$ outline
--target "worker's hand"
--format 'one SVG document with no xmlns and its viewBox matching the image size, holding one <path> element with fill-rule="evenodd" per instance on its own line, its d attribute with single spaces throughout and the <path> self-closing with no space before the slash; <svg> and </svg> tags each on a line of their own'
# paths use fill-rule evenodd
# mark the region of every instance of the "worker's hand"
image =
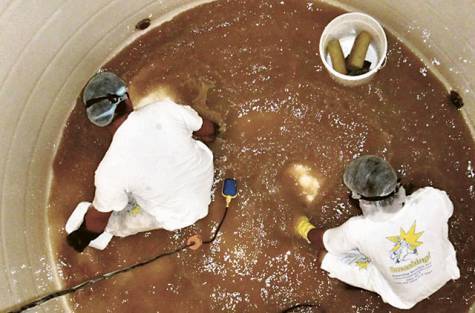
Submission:
<svg viewBox="0 0 475 313">
<path fill-rule="evenodd" d="M 85 223 L 83 223 L 80 227 L 80 228 L 75 231 L 71 233 L 67 236 L 67 240 L 68 244 L 78 252 L 82 252 L 89 244 L 92 240 L 96 239 L 100 234 L 98 233 L 92 232 L 87 229 L 85 225 Z"/>
<path fill-rule="evenodd" d="M 216 139 L 217 133 L 218 133 L 219 125 L 210 120 L 203 118 L 203 123 L 201 128 L 193 133 L 194 137 L 207 143 L 212 142 Z"/>
<path fill-rule="evenodd" d="M 322 229 L 321 229 L 316 228 L 312 229 L 308 232 L 307 237 L 310 242 L 311 246 L 315 248 L 318 251 L 325 251 L 325 247 L 323 242 L 323 238 L 324 230 Z"/>
</svg>

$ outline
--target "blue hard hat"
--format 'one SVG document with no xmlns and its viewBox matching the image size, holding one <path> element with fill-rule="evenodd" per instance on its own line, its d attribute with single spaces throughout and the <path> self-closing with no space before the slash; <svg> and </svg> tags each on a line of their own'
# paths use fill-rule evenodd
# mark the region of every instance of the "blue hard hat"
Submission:
<svg viewBox="0 0 475 313">
<path fill-rule="evenodd" d="M 97 126 L 102 127 L 109 125 L 114 118 L 116 109 L 119 103 L 127 99 L 127 87 L 124 81 L 114 73 L 110 72 L 99 72 L 90 79 L 85 88 L 83 94 L 83 103 L 85 104 L 88 118 L 91 122 Z"/>
</svg>

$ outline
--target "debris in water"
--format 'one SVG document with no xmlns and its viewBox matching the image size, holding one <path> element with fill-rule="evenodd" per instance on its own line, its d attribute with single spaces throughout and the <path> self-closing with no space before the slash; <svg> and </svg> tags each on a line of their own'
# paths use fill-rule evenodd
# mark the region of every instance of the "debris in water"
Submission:
<svg viewBox="0 0 475 313">
<path fill-rule="evenodd" d="M 148 28 L 151 24 L 151 22 L 150 18 L 145 18 L 138 22 L 135 27 L 137 31 L 138 30 L 144 30 Z"/>
<path fill-rule="evenodd" d="M 458 109 L 460 109 L 463 107 L 464 103 L 462 98 L 458 92 L 453 90 L 451 91 L 449 96 L 450 100 L 454 106 Z"/>
</svg>

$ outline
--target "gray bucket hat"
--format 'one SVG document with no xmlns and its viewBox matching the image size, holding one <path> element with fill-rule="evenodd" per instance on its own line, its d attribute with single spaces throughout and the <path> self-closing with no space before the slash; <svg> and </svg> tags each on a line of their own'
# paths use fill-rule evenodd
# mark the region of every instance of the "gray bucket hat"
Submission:
<svg viewBox="0 0 475 313">
<path fill-rule="evenodd" d="M 127 99 L 127 87 L 124 81 L 114 73 L 110 72 L 99 72 L 90 79 L 85 88 L 83 94 L 83 103 L 85 104 L 88 118 L 92 123 L 100 127 L 108 126 L 113 120 L 117 106 L 121 102 Z"/>
<path fill-rule="evenodd" d="M 349 164 L 345 170 L 343 178 L 344 184 L 352 191 L 355 198 L 371 198 L 376 199 L 388 196 L 397 190 L 398 182 L 397 174 L 388 162 L 379 157 L 371 155 L 365 155 L 354 160 Z"/>
</svg>

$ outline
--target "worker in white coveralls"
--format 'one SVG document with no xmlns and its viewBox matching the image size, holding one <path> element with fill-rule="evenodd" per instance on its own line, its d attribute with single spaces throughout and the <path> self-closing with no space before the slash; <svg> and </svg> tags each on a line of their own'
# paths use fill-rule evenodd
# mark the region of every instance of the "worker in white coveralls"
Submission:
<svg viewBox="0 0 475 313">
<path fill-rule="evenodd" d="M 448 221 L 453 213 L 453 204 L 445 192 L 431 187 L 422 188 L 407 197 L 403 187 L 399 184 L 394 169 L 384 160 L 376 156 L 366 155 L 353 160 L 346 169 L 344 175 L 344 184 L 351 190 L 353 198 L 358 199 L 363 215 L 350 218 L 341 226 L 324 231 L 313 226 L 306 217 L 301 217 L 297 223 L 297 233 L 322 252 L 321 268 L 329 273 L 330 277 L 336 278 L 350 285 L 378 293 L 384 301 L 395 307 L 402 309 L 409 309 L 438 290 L 450 280 L 458 279 L 460 275 L 454 248 L 448 238 Z"/>
<path fill-rule="evenodd" d="M 128 96 L 126 85 L 118 76 L 109 72 L 97 73 L 88 83 L 83 94 L 83 99 L 89 120 L 96 125 L 102 127 L 107 126 L 115 132 L 111 144 L 95 173 L 95 195 L 92 204 L 84 201 L 78 205 L 69 219 L 65 227 L 68 234 L 67 241 L 75 250 L 81 252 L 88 246 L 103 250 L 108 244 L 113 236 L 123 237 L 146 231 L 157 229 L 175 230 L 189 226 L 207 215 L 210 202 L 213 177 L 213 154 L 203 142 L 211 142 L 216 138 L 217 125 L 210 121 L 202 118 L 191 107 L 177 104 L 169 100 L 152 103 L 134 111 Z"/>
</svg>

